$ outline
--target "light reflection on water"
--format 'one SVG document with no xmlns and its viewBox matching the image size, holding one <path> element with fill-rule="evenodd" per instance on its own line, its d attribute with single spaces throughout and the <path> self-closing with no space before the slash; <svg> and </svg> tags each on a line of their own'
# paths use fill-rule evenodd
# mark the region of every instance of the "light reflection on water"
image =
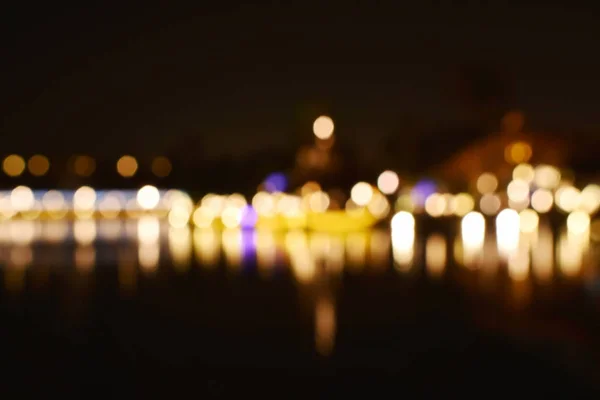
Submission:
<svg viewBox="0 0 600 400">
<path fill-rule="evenodd" d="M 227 271 L 237 273 L 255 265 L 257 275 L 264 279 L 273 279 L 275 268 L 287 269 L 297 282 L 313 291 L 311 306 L 314 318 L 315 348 L 320 354 L 327 355 L 333 351 L 336 332 L 335 297 L 327 287 L 331 280 L 344 274 L 396 274 L 407 277 L 422 270 L 431 281 L 452 280 L 458 275 L 470 274 L 484 277 L 481 281 L 492 285 L 503 275 L 513 284 L 511 291 L 516 305 L 526 305 L 531 298 L 531 284 L 548 285 L 559 279 L 590 281 L 598 277 L 597 252 L 591 245 L 588 231 L 576 234 L 563 229 L 556 234 L 543 221 L 535 231 L 524 233 L 515 230 L 511 216 L 495 230 L 486 229 L 481 219 L 477 217 L 461 225 L 455 238 L 437 231 L 426 235 L 416 234 L 413 226 L 393 231 L 377 230 L 344 234 L 309 233 L 301 230 L 284 232 L 263 230 L 249 231 L 233 229 L 172 228 L 165 221 L 149 215 L 138 219 L 118 220 L 102 220 L 84 219 L 69 222 L 62 220 L 36 221 L 7 221 L 0 224 L 0 262 L 3 267 L 4 287 L 9 293 L 20 293 L 28 280 L 27 270 L 48 267 L 72 267 L 76 273 L 89 274 L 98 268 L 117 266 L 119 289 L 125 293 L 135 293 L 139 274 L 152 279 L 160 268 L 170 268 L 183 275 L 193 267 L 212 270 L 224 264 Z"/>
</svg>

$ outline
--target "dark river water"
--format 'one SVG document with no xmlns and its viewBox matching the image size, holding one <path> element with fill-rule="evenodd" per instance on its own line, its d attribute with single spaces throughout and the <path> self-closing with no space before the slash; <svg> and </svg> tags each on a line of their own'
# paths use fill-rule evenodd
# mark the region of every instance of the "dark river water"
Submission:
<svg viewBox="0 0 600 400">
<path fill-rule="evenodd" d="M 600 287 L 598 246 L 594 241 L 577 239 L 541 225 L 534 239 L 521 238 L 512 251 L 516 256 L 503 256 L 507 246 L 491 231 L 479 242 L 457 234 L 455 227 L 430 227 L 394 237 L 386 230 L 333 235 L 324 233 L 175 229 L 152 216 L 137 220 L 23 221 L 11 221 L 0 224 L 0 325 L 4 383 L 22 392 L 120 395 L 171 394 L 184 388 L 197 395 L 221 396 L 258 393 L 322 395 L 405 393 L 410 389 L 424 395 L 472 392 L 482 394 L 504 390 L 513 395 L 528 389 L 535 393 L 568 396 L 578 393 L 596 393 L 600 376 Z"/>
</svg>

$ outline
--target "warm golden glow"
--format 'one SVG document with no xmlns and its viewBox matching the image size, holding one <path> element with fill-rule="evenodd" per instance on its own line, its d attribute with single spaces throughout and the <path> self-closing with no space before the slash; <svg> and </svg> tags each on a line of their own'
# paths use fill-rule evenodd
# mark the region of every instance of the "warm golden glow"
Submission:
<svg viewBox="0 0 600 400">
<path fill-rule="evenodd" d="M 322 299 L 317 302 L 315 313 L 315 335 L 316 349 L 318 353 L 324 356 L 328 356 L 332 351 L 334 346 L 336 326 L 335 317 L 335 310 L 333 304 L 328 299 Z"/>
<path fill-rule="evenodd" d="M 211 226 L 216 216 L 210 209 L 201 206 L 194 211 L 192 215 L 192 220 L 195 226 L 199 228 L 207 228 Z"/>
<path fill-rule="evenodd" d="M 505 154 L 505 160 L 510 163 L 513 164 L 525 163 L 528 162 L 532 155 L 532 151 L 531 147 L 528 143 L 524 142 L 515 142 L 506 147 Z"/>
<path fill-rule="evenodd" d="M 480 209 L 484 214 L 489 215 L 495 215 L 499 210 L 501 206 L 501 201 L 498 195 L 494 194 L 487 194 L 481 197 L 479 205 Z"/>
<path fill-rule="evenodd" d="M 225 201 L 224 207 L 227 208 L 236 208 L 240 209 L 246 206 L 247 202 L 245 198 L 242 194 L 237 193 L 233 193 L 226 198 Z"/>
<path fill-rule="evenodd" d="M 579 208 L 589 214 L 593 214 L 597 212 L 600 207 L 600 186 L 595 184 L 588 185 L 581 191 Z"/>
<path fill-rule="evenodd" d="M 329 139 L 333 135 L 334 129 L 334 125 L 333 121 L 330 117 L 326 116 L 320 116 L 314 121 L 313 126 L 313 132 L 316 137 L 322 140 Z"/>
<path fill-rule="evenodd" d="M 536 244 L 532 248 L 532 267 L 534 275 L 542 282 L 546 283 L 551 280 L 553 273 L 554 253 L 553 234 L 551 229 L 548 225 L 540 224 Z"/>
<path fill-rule="evenodd" d="M 85 155 L 78 155 L 74 160 L 73 165 L 73 169 L 76 174 L 83 177 L 87 177 L 92 175 L 95 170 L 96 166 L 96 162 L 92 157 Z"/>
<path fill-rule="evenodd" d="M 548 165 L 540 165 L 535 168 L 534 182 L 537 187 L 545 189 L 553 189 L 557 188 L 560 183 L 561 179 L 561 175 L 560 171 L 556 168 L 552 166 Z"/>
<path fill-rule="evenodd" d="M 438 277 L 443 274 L 446 264 L 446 254 L 447 250 L 445 237 L 440 234 L 433 234 L 427 239 L 425 252 L 427 272 L 432 276 Z"/>
<path fill-rule="evenodd" d="M 549 212 L 552 208 L 554 200 L 553 194 L 550 190 L 544 189 L 538 189 L 531 195 L 531 207 L 539 213 L 545 213 Z"/>
<path fill-rule="evenodd" d="M 531 184 L 535 177 L 535 172 L 533 167 L 529 164 L 522 163 L 516 166 L 513 170 L 512 176 L 514 180 L 518 180 L 526 182 L 527 184 Z"/>
<path fill-rule="evenodd" d="M 101 201 L 98 202 L 98 210 L 103 217 L 108 218 L 116 218 L 124 208 L 125 199 L 121 195 L 121 193 L 117 191 L 113 191 L 105 194 Z"/>
<path fill-rule="evenodd" d="M 88 216 L 89 212 L 93 212 L 95 206 L 96 198 L 96 192 L 92 188 L 87 186 L 83 186 L 76 190 L 73 196 L 73 205 L 74 211 L 80 215 L 84 215 Z"/>
<path fill-rule="evenodd" d="M 533 210 L 529 209 L 525 209 L 519 213 L 520 225 L 520 230 L 525 233 L 531 233 L 536 231 L 538 227 L 539 221 L 539 217 L 537 213 Z"/>
<path fill-rule="evenodd" d="M 521 203 L 528 202 L 529 194 L 529 186 L 527 182 L 520 180 L 513 180 L 508 184 L 507 189 L 507 194 L 510 201 L 517 203 Z"/>
<path fill-rule="evenodd" d="M 460 193 L 454 196 L 453 202 L 454 214 L 457 216 L 461 217 L 465 215 L 473 210 L 475 205 L 473 198 L 470 194 L 466 193 Z"/>
<path fill-rule="evenodd" d="M 78 244 L 83 245 L 90 245 L 96 238 L 96 222 L 93 220 L 75 220 L 73 227 L 73 233 L 74 237 Z"/>
<path fill-rule="evenodd" d="M 140 207 L 145 210 L 150 210 L 154 208 L 159 204 L 160 198 L 160 194 L 157 188 L 151 185 L 147 185 L 138 190 L 136 199 Z"/>
<path fill-rule="evenodd" d="M 303 185 L 300 192 L 301 196 L 307 196 L 313 193 L 321 190 L 321 186 L 316 182 L 310 181 Z"/>
<path fill-rule="evenodd" d="M 318 191 L 311 194 L 309 198 L 309 204 L 311 211 L 316 212 L 325 212 L 328 208 L 330 204 L 330 200 L 327 193 L 320 191 Z"/>
<path fill-rule="evenodd" d="M 399 178 L 396 172 L 390 170 L 386 170 L 380 174 L 377 181 L 377 185 L 379 189 L 382 193 L 387 195 L 395 193 L 399 186 Z"/>
<path fill-rule="evenodd" d="M 378 192 L 375 192 L 372 197 L 371 200 L 367 206 L 367 208 L 372 215 L 376 218 L 381 219 L 385 218 L 388 214 L 390 210 L 389 202 L 385 196 Z"/>
<path fill-rule="evenodd" d="M 413 199 L 410 194 L 403 194 L 399 196 L 398 197 L 395 204 L 396 211 L 403 211 L 410 212 L 412 213 L 415 209 L 415 205 Z"/>
<path fill-rule="evenodd" d="M 15 211 L 20 212 L 28 211 L 34 207 L 35 201 L 34 195 L 31 189 L 25 186 L 18 186 L 12 190 L 10 197 L 11 206 Z"/>
<path fill-rule="evenodd" d="M 351 198 L 357 205 L 362 206 L 366 206 L 370 202 L 373 195 L 373 188 L 368 183 L 364 182 L 357 182 L 351 190 Z"/>
<path fill-rule="evenodd" d="M 224 226 L 231 229 L 239 227 L 241 220 L 242 216 L 242 212 L 241 208 L 236 207 L 232 206 L 227 206 L 223 211 L 221 215 L 221 220 Z"/>
<path fill-rule="evenodd" d="M 27 165 L 30 173 L 35 176 L 43 176 L 48 172 L 50 165 L 48 158 L 42 155 L 33 155 L 29 160 Z"/>
<path fill-rule="evenodd" d="M 274 197 L 270 194 L 266 192 L 257 192 L 252 199 L 252 206 L 258 215 L 268 217 L 274 215 L 276 210 L 276 203 Z"/>
<path fill-rule="evenodd" d="M 137 237 L 139 242 L 146 244 L 153 244 L 159 242 L 160 232 L 160 222 L 157 217 L 149 216 L 146 215 L 141 217 L 137 222 Z"/>
<path fill-rule="evenodd" d="M 3 162 L 3 170 L 7 175 L 12 177 L 16 177 L 21 175 L 25 169 L 26 165 L 24 160 L 20 155 L 13 154 L 6 157 Z"/>
<path fill-rule="evenodd" d="M 189 222 L 191 216 L 191 212 L 189 208 L 185 206 L 181 205 L 175 205 L 170 209 L 168 216 L 168 221 L 171 226 L 175 228 L 182 228 L 186 226 Z"/>
<path fill-rule="evenodd" d="M 138 166 L 137 160 L 133 157 L 129 155 L 124 155 L 118 160 L 116 168 L 118 173 L 123 177 L 132 177 L 137 172 Z"/>
<path fill-rule="evenodd" d="M 443 215 L 445 210 L 447 206 L 445 197 L 438 193 L 434 193 L 427 197 L 425 204 L 425 210 L 430 216 L 435 217 L 439 217 Z"/>
<path fill-rule="evenodd" d="M 500 212 L 496 218 L 496 237 L 498 244 L 498 248 L 500 255 L 507 257 L 515 251 L 518 247 L 520 236 L 520 219 L 519 215 L 515 210 L 509 209 L 505 209 Z"/>
<path fill-rule="evenodd" d="M 558 207 L 565 212 L 569 212 L 573 211 L 579 207 L 580 203 L 580 191 L 576 188 L 572 186 L 561 186 L 555 193 L 555 202 Z"/>
<path fill-rule="evenodd" d="M 62 193 L 56 190 L 50 190 L 43 195 L 42 200 L 42 206 L 47 212 L 51 218 L 62 218 L 66 214 L 67 210 L 66 202 Z"/>
<path fill-rule="evenodd" d="M 588 214 L 582 211 L 575 211 L 570 213 L 567 219 L 567 228 L 570 233 L 578 234 L 582 234 L 588 231 L 590 226 L 590 218 Z"/>
<path fill-rule="evenodd" d="M 221 214 L 225 206 L 226 200 L 224 196 L 217 195 L 215 194 L 209 193 L 202 198 L 201 203 L 201 207 L 205 208 L 211 212 L 216 216 Z"/>
<path fill-rule="evenodd" d="M 463 246 L 480 249 L 483 245 L 485 237 L 486 224 L 483 215 L 477 212 L 473 211 L 464 216 L 461 221 L 461 234 Z"/>
<path fill-rule="evenodd" d="M 392 253 L 395 265 L 397 269 L 403 272 L 409 271 L 412 266 L 412 264 L 414 253 L 415 229 L 415 221 L 413 215 L 404 211 L 400 211 L 392 218 L 391 223 Z"/>
<path fill-rule="evenodd" d="M 161 178 L 168 176 L 172 170 L 172 165 L 168 158 L 163 156 L 159 156 L 154 158 L 152 162 L 151 169 L 153 174 L 158 177 Z"/>
<path fill-rule="evenodd" d="M 483 173 L 478 177 L 476 184 L 477 189 L 479 193 L 484 195 L 486 194 L 493 193 L 497 189 L 498 185 L 498 180 L 494 174 L 488 173 Z"/>
</svg>

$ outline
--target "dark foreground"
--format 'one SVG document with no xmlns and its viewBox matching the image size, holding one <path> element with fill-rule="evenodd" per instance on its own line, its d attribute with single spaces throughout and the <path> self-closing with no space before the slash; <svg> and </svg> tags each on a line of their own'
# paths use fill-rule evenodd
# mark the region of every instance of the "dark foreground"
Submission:
<svg viewBox="0 0 600 400">
<path fill-rule="evenodd" d="M 309 299 L 325 288 L 301 287 L 287 275 L 264 280 L 252 275 L 231 277 L 221 270 L 190 270 L 183 276 L 161 267 L 152 278 L 140 278 L 133 294 L 120 292 L 115 268 L 99 268 L 91 275 L 50 273 L 49 279 L 39 288 L 33 282 L 20 293 L 2 293 L 1 334 L 5 384 L 18 386 L 23 392 L 89 394 L 99 392 L 116 395 L 192 390 L 196 394 L 258 393 L 305 394 L 395 393 L 400 396 L 410 390 L 423 394 L 445 392 L 494 393 L 501 390 L 516 394 L 528 389 L 540 394 L 572 395 L 576 392 L 592 393 L 598 380 L 598 311 L 583 292 L 571 287 L 555 288 L 555 299 L 533 300 L 525 311 L 506 307 L 481 294 L 471 294 L 451 281 L 432 282 L 424 277 L 403 277 L 392 271 L 376 275 L 344 276 L 326 296 L 335 297 L 337 334 L 331 355 L 319 355 L 315 349 L 315 323 Z"/>
</svg>

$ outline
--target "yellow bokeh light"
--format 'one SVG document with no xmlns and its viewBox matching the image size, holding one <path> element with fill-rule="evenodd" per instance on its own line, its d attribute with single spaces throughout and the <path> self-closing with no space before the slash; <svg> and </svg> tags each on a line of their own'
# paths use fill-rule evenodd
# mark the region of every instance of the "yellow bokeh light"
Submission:
<svg viewBox="0 0 600 400">
<path fill-rule="evenodd" d="M 94 209 L 96 198 L 96 193 L 94 189 L 88 186 L 83 186 L 76 190 L 73 196 L 73 206 L 75 210 L 86 211 L 90 211 Z"/>
<path fill-rule="evenodd" d="M 532 151 L 531 147 L 528 143 L 519 141 L 511 144 L 506 147 L 505 152 L 505 157 L 506 161 L 512 164 L 516 164 L 528 162 L 532 155 Z"/>
<path fill-rule="evenodd" d="M 151 244 L 155 243 L 159 240 L 160 236 L 160 221 L 156 217 L 145 215 L 140 218 L 137 223 L 137 235 L 139 242 L 146 244 Z"/>
<path fill-rule="evenodd" d="M 513 170 L 512 176 L 514 180 L 518 180 L 523 181 L 529 184 L 532 183 L 535 177 L 535 172 L 533 167 L 529 164 L 522 163 L 516 166 Z"/>
<path fill-rule="evenodd" d="M 231 229 L 239 227 L 242 217 L 242 209 L 237 207 L 229 206 L 224 209 L 221 215 L 221 221 L 225 227 Z"/>
<path fill-rule="evenodd" d="M 175 205 L 170 209 L 168 216 L 168 221 L 171 226 L 175 228 L 183 228 L 187 226 L 189 222 L 190 218 L 190 212 L 188 208 L 180 205 Z"/>
<path fill-rule="evenodd" d="M 461 236 L 463 244 L 466 248 L 478 248 L 483 245 L 485 237 L 486 223 L 483 215 L 475 211 L 473 211 L 466 214 L 461 221 Z"/>
<path fill-rule="evenodd" d="M 567 227 L 569 232 L 576 234 L 582 234 L 589 230 L 590 224 L 590 218 L 588 214 L 582 211 L 575 211 L 570 213 L 567 219 Z"/>
<path fill-rule="evenodd" d="M 317 182 L 311 181 L 309 181 L 303 185 L 300 192 L 301 196 L 307 196 L 317 191 L 321 191 L 321 187 Z"/>
<path fill-rule="evenodd" d="M 446 202 L 446 198 L 440 194 L 434 193 L 427 197 L 425 204 L 425 210 L 430 216 L 435 217 L 439 217 L 443 215 L 447 206 Z"/>
<path fill-rule="evenodd" d="M 27 211 L 33 208 L 35 204 L 35 198 L 33 193 L 31 189 L 25 186 L 18 186 L 12 190 L 10 197 L 10 202 L 13 209 L 20 212 Z"/>
<path fill-rule="evenodd" d="M 396 211 L 405 211 L 410 212 L 412 213 L 415 209 L 415 205 L 412 196 L 409 194 L 401 194 L 397 199 L 395 205 Z"/>
<path fill-rule="evenodd" d="M 220 215 L 225 206 L 226 198 L 223 196 L 211 193 L 209 193 L 202 198 L 201 202 L 201 206 L 208 209 L 215 215 Z"/>
<path fill-rule="evenodd" d="M 50 190 L 43 195 L 42 200 L 42 205 L 43 207 L 51 218 L 55 218 L 57 219 L 62 217 L 66 214 L 67 210 L 66 202 L 62 193 L 56 190 Z"/>
<path fill-rule="evenodd" d="M 192 216 L 192 220 L 195 226 L 201 228 L 207 228 L 211 226 L 215 218 L 215 214 L 211 210 L 204 207 L 198 207 L 194 212 Z"/>
<path fill-rule="evenodd" d="M 35 176 L 43 176 L 48 172 L 50 165 L 48 158 L 42 155 L 33 155 L 28 161 L 27 165 L 30 173 Z"/>
<path fill-rule="evenodd" d="M 552 166 L 548 165 L 538 165 L 535 169 L 534 181 L 535 185 L 539 188 L 548 189 L 554 189 L 558 187 L 560 183 L 561 179 L 561 175 L 560 171 L 556 168 Z"/>
<path fill-rule="evenodd" d="M 393 194 L 398 189 L 400 180 L 396 172 L 390 170 L 386 170 L 380 174 L 377 181 L 377 185 L 380 191 L 385 194 Z"/>
<path fill-rule="evenodd" d="M 373 188 L 368 183 L 364 182 L 357 182 L 351 190 L 351 198 L 357 205 L 362 206 L 366 206 L 370 202 L 373 195 Z"/>
<path fill-rule="evenodd" d="M 95 160 L 91 157 L 86 155 L 80 155 L 75 158 L 73 164 L 73 170 L 78 176 L 87 177 L 91 176 L 94 172 L 96 168 L 96 164 Z"/>
<path fill-rule="evenodd" d="M 237 193 L 233 193 L 226 198 L 225 202 L 224 207 L 229 207 L 241 209 L 247 205 L 247 202 L 245 198 L 242 194 Z"/>
<path fill-rule="evenodd" d="M 24 160 L 20 155 L 13 154 L 6 157 L 3 162 L 3 169 L 6 174 L 11 177 L 17 177 L 21 175 L 25 169 L 26 165 Z"/>
<path fill-rule="evenodd" d="M 91 220 L 75 220 L 73 227 L 73 235 L 78 244 L 83 245 L 88 245 L 92 243 L 96 238 L 97 231 L 96 230 L 96 225 L 95 221 Z"/>
<path fill-rule="evenodd" d="M 333 121 L 330 117 L 326 116 L 320 116 L 314 121 L 313 126 L 313 132 L 316 137 L 322 140 L 326 140 L 332 136 L 334 131 L 334 125 Z"/>
<path fill-rule="evenodd" d="M 160 198 L 160 194 L 157 188 L 151 185 L 146 185 L 139 189 L 136 199 L 138 203 L 141 208 L 145 210 L 149 210 L 155 208 L 159 204 Z"/>
<path fill-rule="evenodd" d="M 526 209 L 519 212 L 520 226 L 520 230 L 525 233 L 529 233 L 534 232 L 537 230 L 539 223 L 539 216 L 534 210 L 530 209 Z"/>
<path fill-rule="evenodd" d="M 376 218 L 380 219 L 385 218 L 388 214 L 390 210 L 389 202 L 385 196 L 378 192 L 375 192 L 373 195 L 371 200 L 367 206 L 367 208 L 372 215 Z"/>
<path fill-rule="evenodd" d="M 120 175 L 124 177 L 132 177 L 137 172 L 138 166 L 137 160 L 133 157 L 129 155 L 125 155 L 120 158 L 117 163 L 117 170 Z"/>
<path fill-rule="evenodd" d="M 170 161 L 167 157 L 159 156 L 153 159 L 151 166 L 151 169 L 154 175 L 161 178 L 168 176 L 172 170 L 172 165 Z"/>
<path fill-rule="evenodd" d="M 482 212 L 487 215 L 495 215 L 499 210 L 501 206 L 501 201 L 498 195 L 492 194 L 487 194 L 482 196 L 479 203 L 479 207 Z"/>
<path fill-rule="evenodd" d="M 118 217 L 124 206 L 125 201 L 119 192 L 114 191 L 106 193 L 102 199 L 98 204 L 98 210 L 103 217 L 108 218 L 114 218 Z"/>
<path fill-rule="evenodd" d="M 553 205 L 554 200 L 552 192 L 546 189 L 538 189 L 534 191 L 531 197 L 531 207 L 539 213 L 546 213 L 550 211 Z"/>
<path fill-rule="evenodd" d="M 460 193 L 455 196 L 453 200 L 454 212 L 455 215 L 461 217 L 465 215 L 473 210 L 475 205 L 473 198 L 470 194 L 466 193 Z"/>
<path fill-rule="evenodd" d="M 414 216 L 410 213 L 406 211 L 400 211 L 393 216 L 391 222 L 391 227 L 392 231 L 410 231 L 414 229 L 415 225 L 415 221 Z"/>
<path fill-rule="evenodd" d="M 490 173 L 483 173 L 478 177 L 476 184 L 477 189 L 479 193 L 484 195 L 489 193 L 493 193 L 497 189 L 498 185 L 498 180 L 494 174 Z"/>
<path fill-rule="evenodd" d="M 579 208 L 589 214 L 594 214 L 600 207 L 600 186 L 595 184 L 590 184 L 585 187 L 581 192 Z"/>
<path fill-rule="evenodd" d="M 297 196 L 287 195 L 283 195 L 278 199 L 276 207 L 278 213 L 290 217 L 297 216 L 301 215 L 302 211 L 302 199 Z"/>
<path fill-rule="evenodd" d="M 326 212 L 330 204 L 330 199 L 327 193 L 320 191 L 312 193 L 309 197 L 309 206 L 311 211 L 316 212 Z"/>
<path fill-rule="evenodd" d="M 580 201 L 580 191 L 576 188 L 572 186 L 562 186 L 556 191 L 555 196 L 555 202 L 558 207 L 562 210 L 566 212 L 570 212 L 578 208 Z"/>
<path fill-rule="evenodd" d="M 524 203 L 529 197 L 529 186 L 527 182 L 520 180 L 513 180 L 508 184 L 507 189 L 507 193 L 508 197 L 512 202 L 519 203 Z"/>
<path fill-rule="evenodd" d="M 496 216 L 496 237 L 499 251 L 504 257 L 509 256 L 512 252 L 518 248 L 520 233 L 520 219 L 519 215 L 515 210 L 509 209 L 504 209 Z"/>
<path fill-rule="evenodd" d="M 259 192 L 254 195 L 252 202 L 252 206 L 259 216 L 266 216 L 264 217 L 273 216 L 275 213 L 276 203 L 274 197 L 270 194 L 266 192 Z"/>
</svg>

